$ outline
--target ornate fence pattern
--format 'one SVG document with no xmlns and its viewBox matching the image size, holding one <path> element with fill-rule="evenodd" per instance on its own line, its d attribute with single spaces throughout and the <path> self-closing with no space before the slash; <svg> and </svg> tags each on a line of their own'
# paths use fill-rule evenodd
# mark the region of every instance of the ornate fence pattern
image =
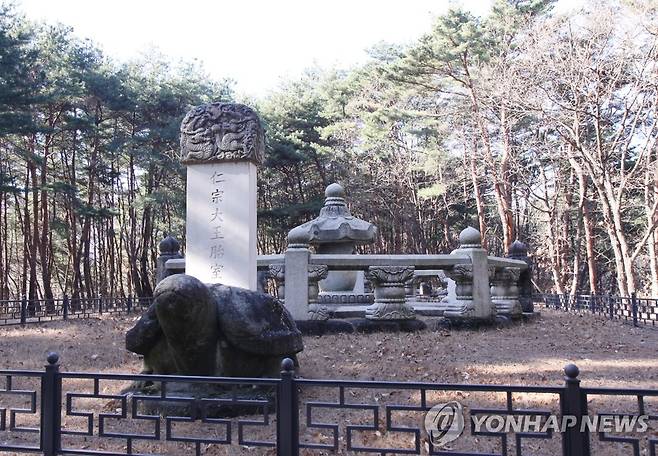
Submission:
<svg viewBox="0 0 658 456">
<path fill-rule="evenodd" d="M 48 300 L 29 300 L 25 298 L 18 300 L 0 300 L 0 326 L 41 322 L 48 321 L 96 317 L 105 314 L 128 314 L 145 310 L 152 303 L 152 298 L 146 297 L 123 297 L 117 298 L 109 297 L 81 298 L 73 299 L 65 297 Z"/>
<path fill-rule="evenodd" d="M 535 302 L 548 308 L 576 313 L 589 313 L 604 316 L 610 319 L 618 319 L 632 323 L 636 326 L 642 325 L 658 328 L 658 298 L 640 298 L 633 294 L 630 298 L 611 295 L 578 295 L 556 294 L 539 294 L 534 296 Z"/>
<path fill-rule="evenodd" d="M 21 453 L 100 455 L 207 454 L 252 454 L 288 456 L 319 454 L 372 454 L 381 456 L 402 454 L 473 455 L 656 455 L 655 423 L 658 418 L 658 390 L 582 388 L 575 365 L 566 366 L 563 386 L 510 386 L 294 379 L 292 360 L 284 360 L 280 378 L 267 379 L 159 376 L 60 372 L 57 355 L 50 354 L 45 371 L 0 371 L 0 452 Z M 580 431 L 578 426 L 565 432 L 477 432 L 470 417 L 486 415 L 575 416 L 579 423 L 587 416 L 649 417 L 649 432 L 619 435 Z M 460 438 L 442 448 L 433 446 L 423 427 L 424 416 L 431 407 L 449 400 L 459 400 L 464 406 L 468 425 Z M 140 381 L 142 393 L 126 387 Z"/>
</svg>

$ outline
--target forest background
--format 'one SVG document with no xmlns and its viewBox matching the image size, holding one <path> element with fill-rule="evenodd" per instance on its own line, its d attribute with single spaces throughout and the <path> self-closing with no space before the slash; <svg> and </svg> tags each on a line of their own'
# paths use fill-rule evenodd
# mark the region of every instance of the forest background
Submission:
<svg viewBox="0 0 658 456">
<path fill-rule="evenodd" d="M 192 106 L 211 101 L 238 101 L 257 108 L 267 132 L 266 160 L 258 174 L 258 246 L 261 253 L 282 253 L 290 228 L 316 216 L 323 203 L 324 187 L 336 181 L 345 185 L 353 213 L 379 226 L 378 242 L 363 251 L 383 253 L 447 253 L 458 245 L 457 234 L 467 225 L 478 227 L 491 254 L 503 255 L 517 237 L 529 246 L 538 291 L 658 295 L 658 7 L 656 2 L 598 0 L 570 13 L 556 14 L 550 1 L 497 0 L 488 16 L 478 17 L 456 7 L 436 18 L 433 28 L 409 46 L 384 42 L 370 49 L 368 62 L 348 70 L 313 68 L 260 99 L 237 99 L 232 81 L 209 76 L 198 63 L 174 62 L 156 53 L 128 63 L 117 63 L 92 42 L 78 38 L 70 28 L 31 22 L 12 6 L 0 7 L 0 299 L 106 296 L 152 295 L 157 246 L 166 231 L 185 243 L 185 169 L 179 162 L 179 124 Z"/>
</svg>

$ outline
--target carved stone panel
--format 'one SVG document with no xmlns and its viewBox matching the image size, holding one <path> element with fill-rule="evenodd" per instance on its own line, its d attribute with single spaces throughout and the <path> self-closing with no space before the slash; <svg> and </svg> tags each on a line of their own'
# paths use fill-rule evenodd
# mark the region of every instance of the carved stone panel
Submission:
<svg viewBox="0 0 658 456">
<path fill-rule="evenodd" d="M 269 277 L 275 281 L 277 288 L 278 299 L 285 300 L 285 266 L 282 264 L 271 264 L 268 268 L 268 273 Z"/>
<path fill-rule="evenodd" d="M 187 113 L 181 124 L 180 136 L 181 156 L 182 162 L 186 164 L 214 162 L 237 161 L 250 161 L 257 165 L 263 162 L 264 148 L 264 134 L 262 126 L 256 113 L 253 109 L 241 104 L 215 102 L 196 107 Z"/>
</svg>

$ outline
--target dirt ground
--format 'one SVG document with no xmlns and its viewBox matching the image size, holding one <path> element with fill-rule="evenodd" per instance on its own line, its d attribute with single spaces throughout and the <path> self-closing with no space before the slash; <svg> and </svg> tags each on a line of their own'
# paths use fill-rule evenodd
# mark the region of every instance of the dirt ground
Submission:
<svg viewBox="0 0 658 456">
<path fill-rule="evenodd" d="M 299 373 L 302 378 L 343 379 L 534 385 L 561 384 L 563 375 L 562 368 L 569 363 L 575 363 L 580 369 L 583 386 L 620 386 L 644 388 L 658 388 L 658 330 L 640 328 L 590 315 L 574 315 L 544 310 L 539 320 L 499 329 L 462 330 L 408 333 L 347 334 L 304 337 L 305 350 L 299 356 L 301 368 Z M 0 369 L 42 369 L 48 351 L 59 352 L 62 371 L 139 373 L 141 364 L 139 357 L 124 350 L 124 333 L 138 317 L 126 317 L 52 322 L 32 325 L 0 328 Z"/>
<path fill-rule="evenodd" d="M 580 368 L 583 387 L 599 386 L 658 389 L 658 330 L 640 328 L 590 315 L 579 316 L 543 310 L 540 319 L 500 329 L 423 331 L 415 333 L 348 334 L 304 337 L 305 350 L 299 355 L 301 379 L 386 380 L 390 381 L 477 384 L 563 385 L 563 366 L 573 362 Z M 141 365 L 140 357 L 124 350 L 124 334 L 137 318 L 124 317 L 44 323 L 25 327 L 0 327 L 0 369 L 42 370 L 48 351 L 59 352 L 62 372 L 139 373 Z M 325 408 L 313 409 L 313 421 L 339 424 L 338 452 L 323 450 L 306 450 L 310 454 L 354 454 L 345 451 L 346 424 L 373 423 L 373 417 L 362 411 Z M 301 391 L 303 441 L 328 444 L 333 442 L 333 431 L 305 422 L 310 401 L 338 401 L 337 390 L 309 387 Z M 417 442 L 410 433 L 386 431 L 385 413 L 382 406 L 377 429 L 354 436 L 355 441 L 367 447 L 394 446 L 398 448 L 413 448 Z M 387 405 L 419 402 L 419 389 L 406 391 L 345 388 L 345 394 L 349 401 Z M 505 393 L 443 391 L 426 393 L 428 402 L 459 399 L 467 408 L 486 407 L 505 408 Z M 515 407 L 545 409 L 557 412 L 557 396 L 514 393 L 512 399 Z M 493 451 L 500 446 L 500 438 L 469 436 L 449 448 L 458 451 Z M 590 410 L 601 409 L 632 412 L 637 410 L 637 398 L 630 396 L 623 399 L 590 398 Z M 528 439 L 522 443 L 524 454 L 559 454 L 559 436 L 548 440 Z M 246 444 L 230 451 L 219 445 L 207 445 L 200 449 L 200 454 L 274 454 L 272 450 Z M 632 454 L 630 446 L 600 443 L 597 439 L 593 444 L 597 455 Z M 419 426 L 420 413 L 391 418 L 395 425 Z M 648 413 L 658 414 L 658 399 L 645 398 Z M 159 450 L 169 454 L 189 454 L 190 448 L 177 450 Z M 86 427 L 71 416 L 65 425 Z M 101 392 L 117 392 L 116 386 L 100 386 Z M 420 454 L 427 454 L 426 436 L 422 438 Z M 649 431 L 655 439 L 657 423 L 653 423 Z M 143 451 L 151 451 L 147 444 L 136 440 L 134 446 L 144 443 Z M 76 445 L 95 447 L 91 439 L 86 443 Z M 512 437 L 509 442 L 511 453 L 515 444 Z M 256 433 L 266 435 L 265 426 Z M 108 400 L 99 407 L 107 408 Z M 270 420 L 268 432 L 273 432 Z"/>
</svg>

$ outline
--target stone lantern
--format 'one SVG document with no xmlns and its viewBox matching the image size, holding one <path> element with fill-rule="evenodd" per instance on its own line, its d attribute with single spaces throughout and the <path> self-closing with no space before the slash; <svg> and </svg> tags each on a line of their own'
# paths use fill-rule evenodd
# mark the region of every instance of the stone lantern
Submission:
<svg viewBox="0 0 658 456">
<path fill-rule="evenodd" d="M 368 244 L 374 242 L 377 232 L 376 225 L 352 216 L 346 204 L 344 187 L 336 183 L 332 183 L 325 190 L 325 203 L 318 217 L 295 228 L 291 231 L 299 232 L 303 231 L 308 238 L 309 244 L 314 247 L 316 254 L 354 254 L 357 244 Z M 353 294 L 357 285 L 357 279 L 361 274 L 355 271 L 330 271 L 325 279 L 319 282 L 319 290 L 321 294 Z"/>
</svg>

